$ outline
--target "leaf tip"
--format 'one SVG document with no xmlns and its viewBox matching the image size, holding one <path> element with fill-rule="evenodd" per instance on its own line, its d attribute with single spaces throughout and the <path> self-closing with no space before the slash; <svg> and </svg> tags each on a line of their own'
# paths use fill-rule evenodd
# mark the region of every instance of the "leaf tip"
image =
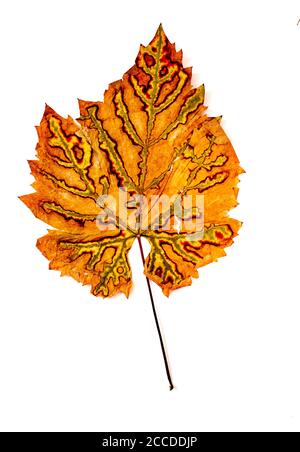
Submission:
<svg viewBox="0 0 300 452">
<path fill-rule="evenodd" d="M 164 38 L 168 39 L 164 30 L 162 23 L 160 23 L 156 33 L 154 39 L 158 37 L 163 38 Z"/>
<path fill-rule="evenodd" d="M 164 24 L 160 23 L 158 28 L 158 32 L 164 33 L 163 25 Z"/>
<path fill-rule="evenodd" d="M 49 115 L 51 115 L 56 114 L 55 110 L 46 103 L 45 102 L 45 107 L 43 117 L 44 118 Z"/>
</svg>

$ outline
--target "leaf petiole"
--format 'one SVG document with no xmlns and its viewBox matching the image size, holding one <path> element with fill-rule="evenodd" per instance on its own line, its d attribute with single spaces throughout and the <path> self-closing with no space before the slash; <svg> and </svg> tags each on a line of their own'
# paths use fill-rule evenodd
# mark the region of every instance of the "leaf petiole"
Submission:
<svg viewBox="0 0 300 452">
<path fill-rule="evenodd" d="M 159 337 L 161 347 L 165 366 L 166 372 L 170 387 L 170 391 L 174 390 L 174 386 L 172 380 L 171 373 L 169 367 L 167 355 L 165 348 L 163 339 L 162 334 L 160 328 L 158 317 L 156 311 L 153 294 L 152 293 L 151 284 L 149 279 L 146 275 L 147 284 L 150 298 L 153 312 L 156 325 Z M 141 254 L 143 265 L 145 265 L 145 258 L 142 244 L 141 237 L 139 234 L 138 236 L 137 236 Z"/>
</svg>

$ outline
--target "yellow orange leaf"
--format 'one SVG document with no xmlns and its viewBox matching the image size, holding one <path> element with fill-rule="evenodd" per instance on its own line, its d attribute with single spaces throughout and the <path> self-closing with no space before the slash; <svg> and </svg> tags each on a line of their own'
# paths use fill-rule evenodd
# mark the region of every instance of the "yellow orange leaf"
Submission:
<svg viewBox="0 0 300 452">
<path fill-rule="evenodd" d="M 228 212 L 237 205 L 238 177 L 242 171 L 233 148 L 221 126 L 221 118 L 207 117 L 204 103 L 205 91 L 203 85 L 198 88 L 192 86 L 192 70 L 182 66 L 182 54 L 168 40 L 161 26 L 148 47 L 141 46 L 135 65 L 118 81 L 111 84 L 105 94 L 103 102 L 79 101 L 80 118 L 76 121 L 69 117 L 64 119 L 47 105 L 38 131 L 37 160 L 29 162 L 34 179 L 34 193 L 21 198 L 36 216 L 54 229 L 38 241 L 38 247 L 50 262 L 50 267 L 81 282 L 92 286 L 92 293 L 97 296 L 110 297 L 122 291 L 128 296 L 132 285 L 132 278 L 128 255 L 135 238 L 145 237 L 151 245 L 151 251 L 145 263 L 145 275 L 160 285 L 166 296 L 175 289 L 191 284 L 191 279 L 198 276 L 197 269 L 225 255 L 224 249 L 231 245 L 241 223 L 228 217 Z M 180 218 L 175 209 L 188 196 L 192 196 L 203 195 L 205 208 L 202 229 L 191 234 L 187 224 L 200 215 L 195 205 L 191 205 L 184 227 L 179 230 L 176 224 Z M 171 210 L 166 209 L 161 203 L 162 196 L 172 200 Z M 143 205 L 139 205 L 139 196 L 144 198 Z M 134 220 L 128 222 L 129 213 Z M 113 205 L 109 205 L 108 199 L 113 200 Z"/>
</svg>

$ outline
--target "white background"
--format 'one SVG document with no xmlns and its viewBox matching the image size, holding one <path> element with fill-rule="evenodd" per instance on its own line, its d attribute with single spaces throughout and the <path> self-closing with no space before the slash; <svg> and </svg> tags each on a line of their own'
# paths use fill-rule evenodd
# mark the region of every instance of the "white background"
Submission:
<svg viewBox="0 0 300 452">
<path fill-rule="evenodd" d="M 1 69 L 0 73 L 1 177 L 1 224 L 0 381 L 0 430 L 8 431 L 300 431 L 299 191 L 300 29 L 300 1 L 180 1 L 176 0 L 102 1 L 83 0 L 17 1 L 0 2 Z M 140 42 L 148 44 L 161 21 L 170 40 L 184 50 L 186 66 L 193 65 L 195 85 L 205 82 L 210 115 L 223 115 L 223 124 L 247 173 L 241 177 L 240 206 L 231 214 L 245 222 L 240 234 L 226 258 L 201 270 L 200 277 L 192 286 L 165 298 L 158 287 L 153 288 L 168 348 L 176 391 L 169 392 L 137 246 L 131 254 L 135 288 L 129 301 L 122 297 L 106 301 L 91 297 L 88 288 L 48 270 L 48 263 L 35 247 L 36 239 L 46 233 L 47 226 L 36 219 L 16 196 L 31 192 L 32 179 L 26 161 L 35 157 L 36 132 L 33 126 L 39 123 L 46 102 L 63 115 L 79 116 L 76 99 L 100 100 L 109 82 L 119 79 L 134 62 Z"/>
</svg>

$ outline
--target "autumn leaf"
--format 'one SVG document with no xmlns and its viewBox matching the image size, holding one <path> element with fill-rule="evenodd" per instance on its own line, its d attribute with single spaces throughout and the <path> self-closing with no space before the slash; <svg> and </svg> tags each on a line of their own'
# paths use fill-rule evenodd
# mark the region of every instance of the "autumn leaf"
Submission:
<svg viewBox="0 0 300 452">
<path fill-rule="evenodd" d="M 221 118 L 207 117 L 204 102 L 204 86 L 192 88 L 192 69 L 182 66 L 182 53 L 171 44 L 160 26 L 153 40 L 147 47 L 141 46 L 135 65 L 118 81 L 111 84 L 105 93 L 103 102 L 79 101 L 80 119 L 62 118 L 48 105 L 38 128 L 37 160 L 29 162 L 35 181 L 33 185 L 35 192 L 21 198 L 37 217 L 53 228 L 46 236 L 38 240 L 37 246 L 50 262 L 50 268 L 72 277 L 83 284 L 91 285 L 94 296 L 110 297 L 121 292 L 128 296 L 132 285 L 132 277 L 128 254 L 136 238 L 146 237 L 152 247 L 145 263 L 145 274 L 162 288 L 166 296 L 173 290 L 192 284 L 192 279 L 198 276 L 198 268 L 212 262 L 225 255 L 224 249 L 231 245 L 241 224 L 228 216 L 228 212 L 237 205 L 237 191 L 238 176 L 242 171 L 232 145 L 221 127 Z M 179 230 L 173 227 L 177 216 L 171 208 L 172 225 L 165 228 L 164 223 L 167 213 L 159 210 L 151 225 L 156 222 L 156 228 L 150 228 L 141 219 L 145 210 L 150 207 L 130 205 L 135 196 L 142 196 L 147 200 L 159 198 L 163 195 L 173 199 L 173 206 L 187 196 L 203 195 L 205 204 L 205 217 L 201 235 L 191 234 L 185 229 Z M 129 226 L 124 216 L 116 214 L 121 191 L 127 193 L 127 208 L 133 210 L 138 223 Z M 113 209 L 106 204 L 106 196 L 117 201 Z M 99 222 L 107 226 L 106 230 L 99 227 Z M 152 214 L 158 204 L 152 203 Z M 191 206 L 191 218 L 196 216 Z"/>
</svg>

